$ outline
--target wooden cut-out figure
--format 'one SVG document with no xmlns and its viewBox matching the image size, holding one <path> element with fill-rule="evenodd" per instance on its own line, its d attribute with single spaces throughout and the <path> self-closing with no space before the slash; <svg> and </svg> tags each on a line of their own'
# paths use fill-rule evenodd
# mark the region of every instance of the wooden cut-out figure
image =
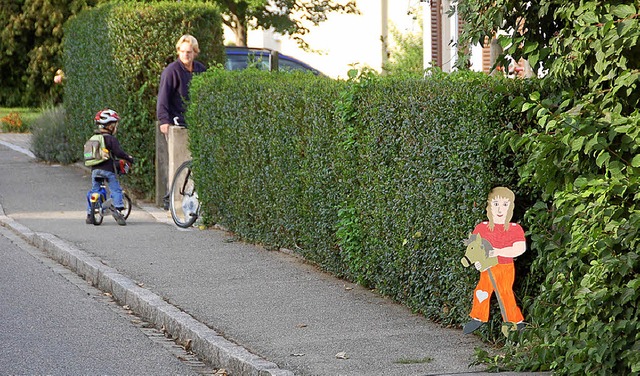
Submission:
<svg viewBox="0 0 640 376">
<path fill-rule="evenodd" d="M 520 309 L 517 305 L 513 291 L 513 285 L 515 278 L 515 269 L 513 259 L 526 251 L 526 243 L 524 231 L 520 225 L 515 223 L 510 223 L 513 214 L 515 195 L 510 189 L 503 187 L 496 187 L 489 192 L 487 203 L 487 215 L 489 220 L 478 224 L 469 239 L 465 243 L 467 247 L 467 252 L 461 261 L 465 267 L 473 264 L 480 272 L 480 279 L 474 291 L 472 309 L 470 313 L 471 321 L 464 326 L 463 330 L 464 334 L 470 334 L 489 320 L 490 297 L 495 291 L 503 320 L 502 332 L 507 335 L 509 331 L 524 329 L 524 318 Z"/>
</svg>

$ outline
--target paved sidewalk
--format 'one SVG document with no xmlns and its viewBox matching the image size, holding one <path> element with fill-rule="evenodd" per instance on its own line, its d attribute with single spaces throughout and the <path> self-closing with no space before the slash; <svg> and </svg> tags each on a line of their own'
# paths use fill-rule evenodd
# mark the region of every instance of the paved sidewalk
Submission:
<svg viewBox="0 0 640 376">
<path fill-rule="evenodd" d="M 179 229 L 170 221 L 165 212 L 148 204 L 137 203 L 125 227 L 119 226 L 108 216 L 101 226 L 85 225 L 86 193 L 90 185 L 88 170 L 74 166 L 57 166 L 38 162 L 29 153 L 29 135 L 0 134 L 0 223 L 47 252 L 62 264 L 66 265 L 160 328 L 164 327 L 178 342 L 189 345 L 198 356 L 233 375 L 443 375 L 484 374 L 482 366 L 469 367 L 476 347 L 486 347 L 475 335 L 465 336 L 460 329 L 446 329 L 412 313 L 408 309 L 357 285 L 333 277 L 289 254 L 271 251 L 239 241 L 230 233 L 216 229 Z"/>
</svg>

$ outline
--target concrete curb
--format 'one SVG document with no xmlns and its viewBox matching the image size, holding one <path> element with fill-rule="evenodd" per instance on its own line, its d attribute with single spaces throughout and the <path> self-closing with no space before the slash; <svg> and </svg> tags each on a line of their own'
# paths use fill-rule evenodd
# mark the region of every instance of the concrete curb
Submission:
<svg viewBox="0 0 640 376">
<path fill-rule="evenodd" d="M 21 146 L 8 142 L 1 140 L 0 139 L 0 144 L 1 144 L 8 147 L 13 150 L 17 151 L 28 156 L 32 158 L 36 158 L 34 154 L 29 150 Z"/>
<path fill-rule="evenodd" d="M 165 331 L 181 345 L 188 345 L 195 354 L 216 367 L 224 368 L 233 375 L 270 376 L 294 376 L 293 372 L 281 369 L 274 363 L 251 353 L 243 347 L 231 342 L 191 316 L 165 301 L 161 297 L 137 284 L 121 274 L 115 269 L 104 264 L 100 259 L 70 245 L 53 234 L 35 232 L 5 215 L 2 206 L 0 206 L 0 225 L 4 226 L 29 243 L 45 252 L 57 262 L 67 267 L 104 292 L 110 293 L 120 304 L 129 306 L 132 311 Z"/>
</svg>

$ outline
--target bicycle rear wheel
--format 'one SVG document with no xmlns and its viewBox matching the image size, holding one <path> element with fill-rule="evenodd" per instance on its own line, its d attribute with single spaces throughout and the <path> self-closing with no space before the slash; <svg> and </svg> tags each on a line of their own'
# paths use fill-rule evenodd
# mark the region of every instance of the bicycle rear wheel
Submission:
<svg viewBox="0 0 640 376">
<path fill-rule="evenodd" d="M 101 224 L 103 221 L 104 216 L 103 214 L 102 205 L 102 201 L 103 200 L 99 199 L 96 201 L 91 203 L 91 205 L 90 216 L 93 224 L 97 226 Z"/>
<path fill-rule="evenodd" d="M 200 208 L 200 204 L 193 179 L 191 167 L 191 161 L 186 161 L 178 168 L 172 182 L 170 194 L 170 209 L 173 220 L 176 225 L 183 228 L 188 228 L 197 220 Z"/>
</svg>

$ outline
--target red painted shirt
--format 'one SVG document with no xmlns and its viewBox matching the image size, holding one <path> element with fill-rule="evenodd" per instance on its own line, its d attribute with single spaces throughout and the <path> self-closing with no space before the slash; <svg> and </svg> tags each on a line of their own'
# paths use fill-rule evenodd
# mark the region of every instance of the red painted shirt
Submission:
<svg viewBox="0 0 640 376">
<path fill-rule="evenodd" d="M 494 225 L 493 231 L 490 230 L 488 226 L 488 221 L 485 221 L 478 224 L 473 231 L 473 234 L 480 234 L 481 237 L 489 241 L 493 248 L 503 248 L 511 246 L 516 242 L 521 241 L 525 241 L 525 236 L 523 228 L 518 224 L 514 223 L 510 223 L 508 228 L 505 232 L 504 225 Z M 498 262 L 501 264 L 506 264 L 513 263 L 513 258 L 508 257 L 498 256 Z"/>
</svg>

